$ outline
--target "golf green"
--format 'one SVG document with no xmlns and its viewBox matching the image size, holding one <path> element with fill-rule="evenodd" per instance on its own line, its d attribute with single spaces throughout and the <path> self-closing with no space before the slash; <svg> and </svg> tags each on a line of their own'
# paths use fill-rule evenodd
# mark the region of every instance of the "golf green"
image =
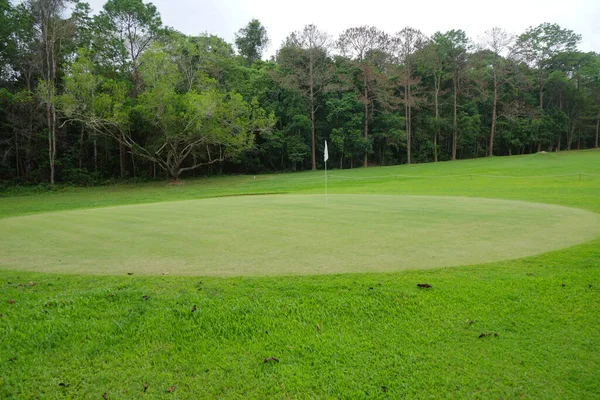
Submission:
<svg viewBox="0 0 600 400">
<path fill-rule="evenodd" d="M 600 236 L 600 214 L 561 206 L 513 201 L 458 197 L 373 195 L 330 195 L 327 207 L 324 195 L 263 195 L 257 196 L 228 197 L 59 212 L 0 219 L 0 230 L 3 234 L 0 243 L 0 267 L 8 269 L 83 274 L 274 275 L 317 274 L 388 271 L 430 268 L 489 262 L 528 256 L 588 241 Z"/>
</svg>

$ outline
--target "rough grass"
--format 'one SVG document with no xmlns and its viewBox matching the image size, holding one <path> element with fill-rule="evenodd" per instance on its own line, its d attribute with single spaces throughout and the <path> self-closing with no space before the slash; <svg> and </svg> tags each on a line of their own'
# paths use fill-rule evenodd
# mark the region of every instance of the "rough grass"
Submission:
<svg viewBox="0 0 600 400">
<path fill-rule="evenodd" d="M 533 257 L 490 264 L 405 272 L 293 277 L 241 277 L 233 278 L 157 276 L 80 276 L 1 270 L 0 274 L 0 398 L 101 398 L 105 392 L 108 398 L 537 398 L 596 399 L 600 394 L 600 239 L 589 243 Z M 594 174 L 600 170 L 599 151 L 556 155 L 500 158 L 431 165 L 332 172 L 331 191 L 341 193 L 458 195 L 555 203 L 600 212 L 600 180 Z M 200 180 L 175 188 L 156 185 L 62 190 L 34 195 L 21 191 L 0 199 L 0 214 L 5 217 L 47 211 L 197 198 L 226 194 L 262 192 L 319 192 L 321 174 L 301 174 Z M 418 283 L 430 283 L 430 289 L 417 288 Z M 441 179 L 431 175 L 462 175 Z M 263 362 L 273 356 L 280 361 Z M 2 241 L 11 233 L 2 231 Z"/>
</svg>

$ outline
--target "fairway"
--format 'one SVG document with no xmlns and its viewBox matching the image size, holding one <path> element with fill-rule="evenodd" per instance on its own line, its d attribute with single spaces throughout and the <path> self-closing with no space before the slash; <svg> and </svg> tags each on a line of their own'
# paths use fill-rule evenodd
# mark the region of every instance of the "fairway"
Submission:
<svg viewBox="0 0 600 400">
<path fill-rule="evenodd" d="M 483 263 L 533 255 L 591 240 L 600 236 L 600 215 L 584 210 L 552 205 L 514 201 L 458 197 L 375 195 L 330 195 L 328 208 L 323 195 L 263 195 L 228 197 L 79 210 L 0 219 L 0 231 L 4 232 L 0 247 L 0 266 L 5 269 L 81 274 L 216 275 L 294 275 L 360 272 L 385 272 Z"/>
</svg>

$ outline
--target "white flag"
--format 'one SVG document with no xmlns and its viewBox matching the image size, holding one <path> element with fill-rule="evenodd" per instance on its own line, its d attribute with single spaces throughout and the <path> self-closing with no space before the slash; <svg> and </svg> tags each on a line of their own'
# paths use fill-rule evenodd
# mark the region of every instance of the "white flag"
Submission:
<svg viewBox="0 0 600 400">
<path fill-rule="evenodd" d="M 325 141 L 324 156 L 324 161 L 326 162 L 328 159 L 328 152 L 327 141 Z"/>
</svg>

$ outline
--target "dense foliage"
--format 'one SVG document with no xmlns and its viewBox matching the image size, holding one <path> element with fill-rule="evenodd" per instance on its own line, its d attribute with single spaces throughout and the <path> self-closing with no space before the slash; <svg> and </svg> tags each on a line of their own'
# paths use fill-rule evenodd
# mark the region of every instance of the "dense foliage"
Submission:
<svg viewBox="0 0 600 400">
<path fill-rule="evenodd" d="M 11 183 L 65 182 L 89 185 L 113 178 L 171 178 L 199 174 L 293 170 L 320 167 L 323 140 L 329 140 L 330 163 L 339 168 L 421 162 L 580 148 L 597 147 L 600 122 L 600 54 L 579 52 L 580 35 L 547 22 L 514 37 L 496 27 L 474 42 L 461 29 L 435 33 L 430 37 L 409 26 L 392 35 L 370 26 L 348 28 L 336 40 L 312 25 L 291 34 L 269 61 L 260 60 L 268 40 L 266 29 L 255 19 L 236 33 L 236 47 L 213 35 L 187 36 L 164 26 L 156 7 L 141 0 L 108 0 L 100 14 L 92 15 L 88 4 L 75 0 L 28 0 L 18 4 L 0 0 L 0 180 Z"/>
</svg>

